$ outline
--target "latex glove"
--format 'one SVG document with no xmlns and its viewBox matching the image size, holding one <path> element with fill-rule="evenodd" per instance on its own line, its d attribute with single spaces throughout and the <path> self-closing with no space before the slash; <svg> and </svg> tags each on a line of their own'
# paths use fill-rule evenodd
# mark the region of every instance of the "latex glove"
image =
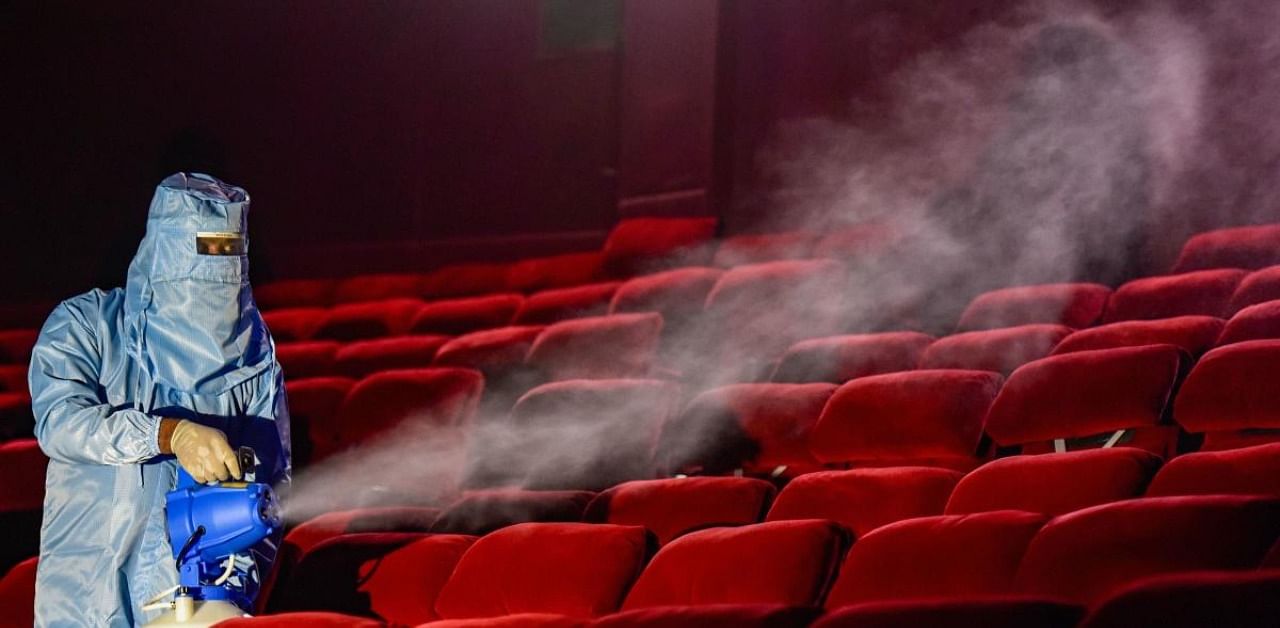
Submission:
<svg viewBox="0 0 1280 628">
<path fill-rule="evenodd" d="M 229 444 L 223 431 L 186 420 L 181 420 L 174 428 L 169 439 L 169 449 L 177 458 L 181 466 L 199 483 L 228 480 L 232 478 L 240 479 L 242 475 L 237 455 Z"/>
</svg>

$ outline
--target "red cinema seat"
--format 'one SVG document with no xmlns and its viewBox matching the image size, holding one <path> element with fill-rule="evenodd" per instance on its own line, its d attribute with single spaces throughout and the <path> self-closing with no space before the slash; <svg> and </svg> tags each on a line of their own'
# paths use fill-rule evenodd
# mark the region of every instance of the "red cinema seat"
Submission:
<svg viewBox="0 0 1280 628">
<path fill-rule="evenodd" d="M 714 604 L 710 605 L 660 606 L 626 611 L 601 617 L 590 624 L 592 628 L 805 628 L 811 624 L 820 609 L 768 604 Z"/>
<path fill-rule="evenodd" d="M 753 475 L 777 477 L 788 476 L 823 468 L 808 448 L 808 436 L 836 386 L 831 384 L 737 384 L 713 389 L 696 396 L 678 417 L 664 427 L 657 456 L 658 466 L 666 473 L 728 474 L 740 469 Z"/>
<path fill-rule="evenodd" d="M 513 323 L 519 325 L 546 324 L 573 318 L 602 315 L 606 313 L 610 302 L 621 282 L 604 282 L 566 288 L 544 290 L 528 296 L 522 304 L 513 319 Z"/>
<path fill-rule="evenodd" d="M 33 556 L 15 565 L 0 579 L 0 610 L 6 622 L 13 626 L 31 626 L 35 624 L 34 607 L 36 575 L 38 559 Z"/>
<path fill-rule="evenodd" d="M 1119 447 L 1027 456 L 1013 456 L 992 461 L 967 474 L 955 488 L 946 506 L 946 514 L 963 514 L 999 510 L 1017 510 L 1057 515 L 1092 506 L 1141 496 L 1161 462 L 1159 457 L 1147 451 L 1128 447 Z"/>
<path fill-rule="evenodd" d="M 609 276 L 627 277 L 680 266 L 704 264 L 710 259 L 710 249 L 707 245 L 714 236 L 718 221 L 713 217 L 667 218 L 655 217 L 639 217 L 622 220 L 612 229 L 603 247 L 604 258 L 603 269 Z"/>
<path fill-rule="evenodd" d="M 1227 317 L 1231 296 L 1247 272 L 1236 269 L 1220 269 L 1197 271 L 1173 275 L 1149 277 L 1131 281 L 1117 288 L 1108 303 L 1103 322 L 1158 319 L 1189 315 Z"/>
<path fill-rule="evenodd" d="M 1280 225 L 1258 225 L 1221 229 L 1197 234 L 1186 241 L 1172 272 L 1179 273 L 1208 269 L 1233 268 L 1256 269 L 1280 263 Z"/>
<path fill-rule="evenodd" d="M 417 335 L 374 339 L 350 342 L 337 350 L 334 357 L 334 370 L 339 374 L 350 377 L 359 378 L 381 371 L 411 368 L 424 368 L 431 365 L 438 350 L 451 338 L 440 335 Z"/>
<path fill-rule="evenodd" d="M 336 354 L 342 345 L 336 341 L 301 341 L 280 343 L 276 345 L 276 357 L 286 378 L 291 379 L 307 378 L 334 375 L 336 371 L 334 364 Z"/>
<path fill-rule="evenodd" d="M 518 489 L 490 489 L 465 492 L 445 509 L 435 521 L 431 531 L 438 533 L 457 533 L 482 535 L 516 524 L 534 522 L 579 522 L 587 506 L 596 494 L 589 491 L 533 491 Z"/>
<path fill-rule="evenodd" d="M 292 279 L 275 281 L 253 287 L 254 301 L 261 310 L 269 310 L 289 308 L 326 307 L 333 303 L 334 279 Z"/>
<path fill-rule="evenodd" d="M 770 522 L 739 527 L 713 528 L 689 533 L 670 542 L 658 552 L 630 591 L 623 606 L 625 610 L 677 605 L 698 606 L 721 604 L 770 604 L 794 606 L 819 606 L 826 593 L 849 541 L 847 532 L 832 522 L 816 520 Z"/>
<path fill-rule="evenodd" d="M 292 459 L 295 467 L 304 467 L 310 463 L 317 447 L 316 437 L 333 433 L 338 408 L 355 383 L 354 379 L 343 377 L 312 377 L 286 380 L 286 390 L 290 415 L 290 428 L 292 440 Z M 337 444 L 326 442 L 319 445 L 320 450 L 332 449 Z"/>
<path fill-rule="evenodd" d="M 1056 283 L 1013 287 L 986 292 L 974 298 L 963 312 L 957 326 L 957 331 L 975 331 L 1031 324 L 1055 324 L 1073 328 L 1088 328 L 1101 317 L 1111 290 L 1104 285 L 1088 283 Z"/>
<path fill-rule="evenodd" d="M 932 628 L 1074 628 L 1084 615 L 1084 609 L 1076 605 L 1029 597 L 1007 596 L 968 599 L 948 598 L 925 600 L 899 600 L 863 603 L 845 607 L 829 612 L 813 624 L 813 628 L 916 628 L 926 626 Z"/>
<path fill-rule="evenodd" d="M 952 470 L 927 467 L 892 467 L 808 473 L 795 478 L 783 489 L 768 514 L 767 521 L 822 518 L 834 521 L 850 529 L 858 539 L 880 526 L 906 519 L 942 514 L 952 490 L 964 474 Z"/>
<path fill-rule="evenodd" d="M 545 381 L 557 381 L 571 379 L 606 379 L 648 377 L 655 359 L 663 323 L 661 315 L 656 313 L 640 313 L 591 317 L 559 322 L 548 326 L 536 339 L 526 357 L 526 365 L 540 374 Z"/>
<path fill-rule="evenodd" d="M 714 266 L 725 268 L 743 265 L 785 260 L 803 259 L 809 257 L 818 237 L 814 233 L 798 232 L 740 235 L 722 239 L 718 246 L 712 262 Z"/>
<path fill-rule="evenodd" d="M 329 314 L 314 332 L 313 338 L 349 341 L 400 335 L 406 332 L 413 317 L 422 306 L 422 302 L 415 299 L 392 299 L 392 300 L 349 303 L 338 305 L 329 310 Z"/>
<path fill-rule="evenodd" d="M 1243 308 L 1227 321 L 1221 333 L 1216 342 L 1220 346 L 1253 340 L 1274 339 L 1280 339 L 1280 300 L 1260 303 Z"/>
<path fill-rule="evenodd" d="M 465 553 L 436 601 L 435 612 L 444 619 L 499 617 L 519 613 L 553 613 L 583 618 L 595 617 L 615 611 L 649 555 L 651 539 L 642 527 L 572 523 L 527 523 L 504 528 L 480 538 Z"/>
<path fill-rule="evenodd" d="M 845 227 L 826 232 L 817 240 L 811 253 L 812 257 L 859 261 L 883 253 L 891 247 L 898 239 L 892 229 L 883 224 L 868 223 L 860 225 Z"/>
<path fill-rule="evenodd" d="M 982 436 L 984 418 L 1001 385 L 1002 377 L 994 372 L 953 370 L 924 370 L 864 377 L 844 384 L 830 398 L 809 438 L 810 450 L 819 461 L 826 463 L 851 463 L 856 466 L 907 466 L 915 464 L 968 470 L 979 464 L 978 449 Z"/>
<path fill-rule="evenodd" d="M 1071 329 L 1062 325 L 1046 324 L 1031 324 L 990 330 L 961 333 L 939 339 L 928 347 L 921 356 L 919 367 L 923 369 L 959 369 L 993 371 L 1006 376 L 1023 364 L 1047 356 L 1061 341 L 1072 333 Z"/>
<path fill-rule="evenodd" d="M 1048 519 L 1045 515 L 1016 511 L 995 511 L 966 515 L 949 515 L 909 519 L 881 527 L 858 539 L 848 553 L 826 604 L 828 609 L 875 601 L 941 598 L 964 598 L 1008 594 L 1012 589 L 1019 564 L 1028 545 Z"/>
<path fill-rule="evenodd" d="M 1179 347 L 1195 358 L 1212 348 L 1223 328 L 1225 322 L 1217 317 L 1190 315 L 1164 319 L 1125 321 L 1107 324 L 1092 328 L 1076 331 L 1059 343 L 1053 351 L 1054 355 L 1082 351 L 1157 344 L 1171 344 Z"/>
<path fill-rule="evenodd" d="M 22 364 L 13 364 L 11 365 L 0 365 L 0 392 L 28 392 L 28 365 Z"/>
<path fill-rule="evenodd" d="M 641 525 L 655 534 L 661 546 L 686 533 L 714 526 L 736 526 L 760 522 L 775 493 L 774 486 L 762 480 L 738 477 L 687 477 L 655 480 L 641 480 L 623 483 L 598 494 L 589 505 L 584 516 L 585 521 L 629 525 Z"/>
<path fill-rule="evenodd" d="M 377 620 L 327 612 L 297 612 L 277 615 L 238 618 L 221 621 L 216 625 L 220 628 L 381 628 L 385 625 Z"/>
<path fill-rule="evenodd" d="M 1036 535 L 1021 562 L 1015 585 L 1024 594 L 1047 596 L 1091 606 L 1112 594 L 1119 587 L 1150 575 L 1214 569 L 1256 569 L 1280 534 L 1280 500 L 1253 496 L 1218 495 L 1140 498 L 1096 506 L 1054 518 Z"/>
<path fill-rule="evenodd" d="M 0 330 L 0 364 L 16 364 L 25 365 L 29 363 L 32 351 L 39 334 L 38 329 L 10 329 L 8 330 Z"/>
<path fill-rule="evenodd" d="M 516 312 L 524 300 L 524 296 L 513 293 L 501 293 L 475 297 L 440 300 L 426 303 L 416 313 L 409 326 L 409 333 L 430 334 L 459 335 L 481 330 L 499 328 L 510 324 Z"/>
<path fill-rule="evenodd" d="M 845 270 L 839 263 L 829 260 L 790 260 L 736 267 L 725 273 L 707 296 L 702 319 L 706 350 L 702 368 L 717 373 L 712 382 L 750 381 L 767 377 L 776 360 L 794 343 L 805 338 L 828 336 L 840 332 L 842 325 Z"/>
<path fill-rule="evenodd" d="M 860 377 L 915 369 L 922 353 L 935 339 L 931 336 L 916 332 L 887 332 L 883 333 L 845 335 L 803 340 L 792 345 L 782 357 L 772 377 L 774 382 L 826 382 L 838 384 Z"/>
<path fill-rule="evenodd" d="M 573 617 L 552 613 L 519 613 L 500 617 L 492 617 L 465 619 L 455 619 L 435 621 L 424 625 L 433 628 L 582 628 L 594 624 L 587 619 Z"/>
<path fill-rule="evenodd" d="M 338 281 L 334 291 L 334 300 L 335 304 L 381 301 L 406 298 L 411 299 L 419 299 L 423 293 L 424 275 L 416 273 L 384 273 L 352 276 Z"/>
<path fill-rule="evenodd" d="M 492 263 L 466 263 L 446 266 L 426 274 L 421 283 L 423 297 L 436 299 L 462 297 L 507 292 L 507 276 L 510 268 L 510 264 Z"/>
<path fill-rule="evenodd" d="M 262 312 L 263 319 L 274 341 L 278 343 L 304 341 L 310 339 L 318 328 L 323 324 L 329 315 L 329 309 L 320 307 L 299 307 L 297 308 L 285 308 Z"/>
<path fill-rule="evenodd" d="M 517 292 L 530 293 L 542 290 L 577 286 L 599 281 L 604 277 L 602 268 L 604 257 L 602 252 L 590 252 L 572 253 L 526 259 L 513 263 L 508 271 L 507 289 Z"/>
<path fill-rule="evenodd" d="M 1099 603 L 1081 624 L 1081 628 L 1129 628 L 1137 626 L 1159 626 L 1163 628 L 1200 628 L 1208 626 L 1248 628 L 1280 625 L 1280 569 L 1253 572 L 1211 571 L 1173 574 L 1143 579 L 1122 588 Z"/>
<path fill-rule="evenodd" d="M 45 481 L 48 460 L 35 439 L 25 438 L 0 443 L 0 469 L 4 469 L 5 480 L 0 490 L 0 530 L 4 530 L 4 537 L 0 544 L 0 572 L 39 552 Z"/>
<path fill-rule="evenodd" d="M 1251 494 L 1280 496 L 1280 442 L 1221 451 L 1205 451 L 1183 454 L 1168 462 L 1155 476 L 1147 490 L 1147 496 L 1161 496 L 1207 494 Z"/>
<path fill-rule="evenodd" d="M 25 392 L 0 392 L 0 442 L 11 439 L 32 437 L 34 433 L 35 418 L 33 413 L 31 396 Z"/>
<path fill-rule="evenodd" d="M 407 533 L 367 533 L 342 535 L 322 542 L 306 553 L 291 571 L 287 581 L 278 582 L 272 592 L 272 612 L 323 611 L 372 618 L 400 625 L 410 625 L 437 619 L 433 605 L 458 561 L 475 541 L 474 537 L 459 535 L 427 535 Z"/>
<path fill-rule="evenodd" d="M 438 350 L 434 361 L 436 366 L 454 366 L 472 368 L 482 371 L 488 376 L 523 365 L 528 352 L 534 341 L 545 327 L 541 326 L 510 326 L 494 329 L 474 332 L 452 339 Z"/>
<path fill-rule="evenodd" d="M 684 322 L 701 312 L 706 296 L 725 271 L 719 269 L 700 267 L 687 267 L 634 278 L 623 283 L 614 294 L 609 310 L 611 314 L 646 312 L 657 312 L 663 315 L 664 320 Z"/>
<path fill-rule="evenodd" d="M 1174 403 L 1174 419 L 1189 432 L 1206 434 L 1201 450 L 1226 449 L 1280 440 L 1280 389 L 1275 385 L 1274 368 L 1280 358 L 1280 339 L 1247 341 L 1228 345 L 1210 351 L 1191 370 Z"/>
<path fill-rule="evenodd" d="M 1182 350 L 1172 345 L 1148 345 L 1062 354 L 1035 361 L 1021 367 L 1011 375 L 992 407 L 985 430 L 1001 446 L 1021 445 L 1023 453 L 1041 453 L 1122 445 L 1142 448 L 1167 458 L 1173 454 L 1177 443 L 1177 427 L 1161 424 L 1169 404 L 1182 366 L 1188 358 Z"/>
<path fill-rule="evenodd" d="M 1229 313 L 1233 314 L 1249 306 L 1269 301 L 1280 300 L 1280 265 L 1266 268 L 1250 273 L 1240 282 L 1232 296 L 1229 307 Z"/>
</svg>

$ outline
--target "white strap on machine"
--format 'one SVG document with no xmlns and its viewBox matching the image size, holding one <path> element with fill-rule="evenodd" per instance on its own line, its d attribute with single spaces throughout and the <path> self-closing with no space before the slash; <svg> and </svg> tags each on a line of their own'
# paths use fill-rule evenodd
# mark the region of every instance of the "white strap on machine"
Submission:
<svg viewBox="0 0 1280 628">
<path fill-rule="evenodd" d="M 1066 439 L 1058 438 L 1059 439 L 1054 439 L 1053 444 L 1055 453 L 1064 453 L 1067 451 L 1066 444 Z"/>
<path fill-rule="evenodd" d="M 174 586 L 161 592 L 146 602 L 142 607 L 142 611 L 148 611 L 166 609 L 171 609 L 172 601 L 166 599 L 180 588 L 180 586 Z"/>
<path fill-rule="evenodd" d="M 1120 429 L 1115 432 L 1105 443 L 1101 448 L 1112 448 L 1125 434 L 1128 430 L 1124 429 Z"/>
</svg>

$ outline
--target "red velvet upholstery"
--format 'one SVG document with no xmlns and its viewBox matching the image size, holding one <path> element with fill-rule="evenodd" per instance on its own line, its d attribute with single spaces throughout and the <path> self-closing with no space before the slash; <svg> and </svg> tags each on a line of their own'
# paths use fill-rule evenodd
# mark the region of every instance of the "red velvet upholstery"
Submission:
<svg viewBox="0 0 1280 628">
<path fill-rule="evenodd" d="M 306 307 L 325 307 L 332 304 L 335 281 L 331 279 L 295 279 L 275 281 L 253 287 L 254 301 L 261 310 Z"/>
<path fill-rule="evenodd" d="M 1174 404 L 1174 419 L 1188 431 L 1209 433 L 1201 449 L 1216 449 L 1227 448 L 1215 443 L 1220 433 L 1259 431 L 1256 436 L 1257 442 L 1269 442 L 1280 440 L 1280 388 L 1275 385 L 1275 365 L 1280 363 L 1280 339 L 1247 341 L 1220 347 L 1207 353 L 1192 370 L 1182 387 Z"/>
<path fill-rule="evenodd" d="M 334 302 L 338 304 L 360 302 L 381 301 L 404 298 L 419 299 L 423 293 L 424 275 L 416 273 L 383 273 L 352 276 L 338 281 L 334 291 Z"/>
<path fill-rule="evenodd" d="M 800 339 L 832 335 L 841 331 L 843 311 L 839 296 L 844 294 L 845 269 L 839 263 L 829 260 L 789 260 L 736 267 L 725 273 L 708 294 L 703 314 L 708 351 L 703 360 L 704 368 L 742 371 L 736 376 L 754 378 L 764 365 L 769 365 Z"/>
<path fill-rule="evenodd" d="M 584 520 L 626 525 L 640 525 L 655 533 L 661 545 L 689 531 L 715 526 L 747 525 L 759 522 L 773 497 L 775 490 L 771 484 L 762 480 L 738 477 L 689 477 L 683 478 L 633 481 L 624 483 L 602 492 L 593 499 L 584 516 Z"/>
<path fill-rule="evenodd" d="M 991 372 L 954 370 L 925 370 L 872 376 L 854 380 L 843 385 L 830 398 L 810 436 L 810 451 L 822 462 L 852 462 L 874 466 L 887 466 L 934 459 L 973 462 L 982 434 L 984 417 L 1002 382 L 1000 375 Z"/>
<path fill-rule="evenodd" d="M 592 628 L 802 628 L 809 626 L 818 611 L 813 608 L 766 604 L 708 604 L 710 605 L 663 606 L 644 608 L 607 615 L 596 620 L 591 624 Z"/>
<path fill-rule="evenodd" d="M 950 515 L 910 519 L 880 527 L 858 540 L 850 550 L 826 604 L 829 609 L 870 601 L 997 595 L 1009 592 L 1024 551 L 1046 520 L 1047 516 L 1019 511 L 995 511 L 968 515 Z"/>
<path fill-rule="evenodd" d="M 27 392 L 0 392 L 0 442 L 10 439 L 34 436 L 33 430 L 35 422 L 31 402 L 31 398 Z"/>
<path fill-rule="evenodd" d="M 1229 315 L 1229 302 L 1237 286 L 1246 275 L 1246 271 L 1235 269 L 1221 269 L 1190 272 L 1182 274 L 1150 277 L 1135 280 L 1122 285 L 1113 293 L 1104 316 L 1104 323 L 1130 320 L 1170 318 L 1175 316 L 1194 315 L 1225 317 Z"/>
<path fill-rule="evenodd" d="M 492 489 L 466 492 L 447 507 L 435 521 L 431 531 L 439 533 L 459 533 L 481 535 L 516 524 L 534 522 L 579 522 L 589 502 L 595 497 L 595 493 L 588 491 L 530 491 L 518 489 Z"/>
<path fill-rule="evenodd" d="M 34 626 L 34 607 L 36 572 L 38 559 L 34 557 L 25 560 L 12 567 L 0 580 L 0 614 L 9 626 Z"/>
<path fill-rule="evenodd" d="M 466 550 L 474 543 L 475 537 L 459 535 L 430 535 L 395 533 L 348 534 L 321 542 L 304 555 L 292 571 L 288 581 L 278 583 L 273 593 L 273 609 L 281 611 L 328 611 L 375 618 L 398 624 L 415 624 L 437 618 L 433 608 L 438 595 Z"/>
<path fill-rule="evenodd" d="M 831 384 L 736 384 L 713 389 L 695 397 L 677 419 L 664 428 L 658 451 L 658 465 L 668 473 L 728 473 L 741 469 L 753 474 L 792 474 L 822 468 L 808 448 L 808 437 L 824 406 L 837 387 Z"/>
<path fill-rule="evenodd" d="M 1072 352 L 1154 344 L 1172 344 L 1197 357 L 1212 348 L 1223 328 L 1225 321 L 1215 317 L 1191 315 L 1164 319 L 1125 321 L 1108 324 L 1089 329 L 1078 330 L 1059 343 L 1053 351 L 1054 355 Z"/>
<path fill-rule="evenodd" d="M 1044 526 L 1028 548 L 1018 572 L 1017 585 L 1022 592 L 1037 595 L 1049 595 L 1087 605 L 1097 603 L 1123 585 L 1146 576 L 1204 569 L 1251 569 L 1257 567 L 1280 533 L 1280 500 L 1247 496 L 1189 496 L 1143 498 L 1101 505 L 1057 517 Z"/>
<path fill-rule="evenodd" d="M 801 259 L 809 257 L 817 238 L 816 234 L 807 232 L 785 232 L 781 233 L 740 235 L 722 239 L 711 262 L 715 266 L 726 268 L 742 265 L 784 260 Z"/>
<path fill-rule="evenodd" d="M 432 628 L 581 628 L 591 624 L 587 619 L 548 613 L 519 613 L 500 617 L 489 617 L 481 618 L 441 620 L 422 625 Z"/>
<path fill-rule="evenodd" d="M 626 277 L 677 265 L 691 265 L 704 262 L 710 250 L 703 246 L 715 235 L 717 220 L 713 217 L 667 218 L 649 217 L 623 219 L 611 231 L 603 247 L 605 272 L 613 276 Z"/>
<path fill-rule="evenodd" d="M 22 364 L 6 364 L 0 366 L 0 392 L 28 392 L 28 375 L 29 369 L 28 365 Z"/>
<path fill-rule="evenodd" d="M 546 324 L 572 318 L 602 315 L 606 313 L 610 302 L 621 282 L 605 282 L 589 284 L 573 287 L 546 290 L 532 294 L 524 301 L 514 317 L 513 322 L 520 325 L 535 324 Z"/>
<path fill-rule="evenodd" d="M 0 330 L 0 364 L 29 364 L 31 353 L 39 334 L 39 329 L 11 329 L 7 330 Z"/>
<path fill-rule="evenodd" d="M 1258 494 L 1280 496 L 1280 443 L 1270 443 L 1256 446 L 1224 451 L 1204 451 L 1185 454 L 1172 459 L 1156 474 L 1147 491 L 1148 496 L 1190 495 L 1195 494 Z"/>
<path fill-rule="evenodd" d="M 502 292 L 506 291 L 507 279 L 510 265 L 495 263 L 469 263 L 445 266 L 427 274 L 422 281 L 422 292 L 425 297 L 436 299 L 480 295 Z"/>
<path fill-rule="evenodd" d="M 476 297 L 440 300 L 427 303 L 418 310 L 409 326 L 409 333 L 459 335 L 479 330 L 503 327 L 510 323 L 524 299 L 522 295 L 511 293 L 502 293 Z"/>
<path fill-rule="evenodd" d="M 1023 364 L 1047 356 L 1061 341 L 1072 333 L 1071 329 L 1062 325 L 1046 324 L 1032 324 L 998 329 L 961 333 L 939 339 L 928 347 L 921 357 L 919 366 L 923 369 L 963 369 L 993 371 L 1007 375 Z"/>
<path fill-rule="evenodd" d="M 455 338 L 444 345 L 437 351 L 434 363 L 438 366 L 459 366 L 479 369 L 487 374 L 497 370 L 523 364 L 526 356 L 535 339 L 543 330 L 545 326 L 511 326 L 494 329 L 474 332 Z"/>
<path fill-rule="evenodd" d="M 868 223 L 855 226 L 842 228 L 826 232 L 817 240 L 811 253 L 813 258 L 825 258 L 849 260 L 858 260 L 884 252 L 897 239 L 891 228 L 880 224 Z"/>
<path fill-rule="evenodd" d="M 1158 576 L 1141 580 L 1123 588 L 1114 595 L 1102 601 L 1081 624 L 1081 628 L 1129 628 L 1137 626 L 1159 626 L 1163 628 L 1193 628 L 1237 626 L 1280 626 L 1280 569 L 1256 572 L 1209 571 Z"/>
<path fill-rule="evenodd" d="M 826 382 L 841 384 L 849 380 L 870 375 L 912 370 L 916 367 L 922 353 L 935 339 L 931 336 L 916 332 L 889 332 L 885 333 L 845 335 L 803 340 L 792 345 L 782 357 L 772 377 L 774 382 Z"/>
<path fill-rule="evenodd" d="M 1205 269 L 1224 268 L 1237 268 L 1256 269 L 1280 263 L 1280 225 L 1258 225 L 1252 226 L 1227 228 L 1197 234 L 1186 242 L 1172 272 L 1185 272 Z"/>
<path fill-rule="evenodd" d="M 480 538 L 464 555 L 437 600 L 435 610 L 443 618 L 492 617 L 526 612 L 555 613 L 584 618 L 606 614 L 617 609 L 628 587 L 640 572 L 648 555 L 649 539 L 642 527 L 598 524 L 558 523 L 527 523 L 504 528 Z"/>
<path fill-rule="evenodd" d="M 380 371 L 409 368 L 423 368 L 431 365 L 438 349 L 450 340 L 448 336 L 436 335 L 416 335 L 355 341 L 342 346 L 334 355 L 334 369 L 338 374 L 355 378 L 363 377 Z"/>
<path fill-rule="evenodd" d="M 1280 300 L 1280 265 L 1265 268 L 1251 273 L 1240 282 L 1232 296 L 1229 307 L 1229 313 L 1233 314 L 1248 306 L 1275 300 Z"/>
<path fill-rule="evenodd" d="M 1056 515 L 1100 504 L 1141 496 L 1161 462 L 1159 457 L 1147 451 L 1124 447 L 1027 456 L 1013 456 L 992 461 L 967 474 L 954 489 L 946 508 L 946 514 L 962 514 L 1007 509 L 1019 510 Z"/>
<path fill-rule="evenodd" d="M 329 314 L 314 332 L 313 338 L 347 341 L 398 335 L 405 333 L 413 317 L 422 306 L 422 302 L 414 299 L 394 299 L 390 300 L 350 303 L 338 305 L 329 310 Z"/>
<path fill-rule="evenodd" d="M 964 476 L 960 472 L 932 467 L 891 467 L 808 473 L 793 479 L 782 491 L 767 515 L 768 521 L 817 518 L 832 520 L 848 528 L 859 538 L 884 525 L 906 519 L 941 514 L 954 486 Z"/>
<path fill-rule="evenodd" d="M 262 317 L 273 339 L 278 343 L 308 340 L 319 327 L 329 316 L 329 309 L 317 307 L 300 307 L 298 308 L 286 308 L 262 312 Z"/>
<path fill-rule="evenodd" d="M 1280 339 L 1280 300 L 1260 303 L 1243 308 L 1232 317 L 1226 324 L 1217 340 L 1219 346 L 1252 340 L 1273 339 Z"/>
<path fill-rule="evenodd" d="M 1104 285 L 1087 283 L 1058 283 L 1013 287 L 986 292 L 974 298 L 963 312 L 957 326 L 957 331 L 973 331 L 1038 323 L 1057 324 L 1075 328 L 1089 327 L 1101 317 L 1111 290 Z"/>
<path fill-rule="evenodd" d="M 384 624 L 376 620 L 345 615 L 339 613 L 317 612 L 292 613 L 226 620 L 218 623 L 218 628 L 381 628 Z"/>
<path fill-rule="evenodd" d="M 984 628 L 1073 628 L 1084 614 L 1084 609 L 1079 606 L 1026 596 L 996 596 L 965 599 L 947 598 L 932 600 L 901 600 L 863 603 L 845 607 L 828 613 L 813 624 L 813 628 Z"/>
<path fill-rule="evenodd" d="M 512 264 L 507 275 L 507 286 L 509 290 L 528 293 L 542 290 L 577 286 L 599 281 L 603 275 L 602 265 L 605 257 L 601 251 L 572 253 L 525 259 Z"/>
<path fill-rule="evenodd" d="M 527 355 L 526 364 L 535 369 L 547 380 L 628 378 L 649 376 L 656 354 L 663 322 L 661 315 L 656 313 L 639 313 L 591 317 L 565 321 L 550 325 L 538 336 Z"/>
<path fill-rule="evenodd" d="M 276 347 L 276 356 L 286 378 L 294 379 L 333 375 L 336 371 L 334 364 L 335 356 L 342 345 L 336 341 L 300 341 L 279 343 Z"/>
<path fill-rule="evenodd" d="M 831 581 L 848 540 L 845 532 L 833 523 L 816 520 L 771 522 L 740 527 L 713 528 L 687 534 L 669 543 L 658 552 L 627 596 L 623 610 L 676 605 L 743 604 L 773 604 L 814 607 L 820 603 Z"/>
<path fill-rule="evenodd" d="M 658 312 L 668 321 L 684 321 L 700 312 L 707 295 L 725 271 L 719 269 L 700 267 L 687 267 L 634 278 L 623 283 L 615 293 L 609 311 L 613 313 Z"/>
<path fill-rule="evenodd" d="M 1000 445 L 1015 445 L 1094 436 L 1103 433 L 1136 428 L 1149 428 L 1159 424 L 1171 397 L 1185 354 L 1173 345 L 1148 345 L 1078 352 L 1048 357 L 1025 365 L 1012 374 L 991 409 L 986 426 L 987 433 Z M 1104 444 L 1089 442 L 1070 442 L 1071 448 L 1087 448 Z M 1154 453 L 1165 454 L 1172 443 L 1161 440 Z M 1123 438 L 1116 444 L 1149 445 Z"/>
</svg>

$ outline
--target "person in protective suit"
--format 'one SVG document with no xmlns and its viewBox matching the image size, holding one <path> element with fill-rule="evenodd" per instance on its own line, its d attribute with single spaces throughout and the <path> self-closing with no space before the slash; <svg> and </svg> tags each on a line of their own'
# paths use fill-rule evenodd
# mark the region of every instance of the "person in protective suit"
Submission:
<svg viewBox="0 0 1280 628">
<path fill-rule="evenodd" d="M 276 484 L 289 480 L 289 422 L 282 376 L 271 339 L 253 299 L 247 273 L 247 217 L 250 199 L 245 191 L 203 174 L 174 174 L 160 183 L 150 206 L 146 234 L 130 266 L 125 288 L 91 291 L 60 303 L 45 322 L 31 358 L 29 381 L 39 444 L 49 458 L 36 592 L 37 626 L 134 626 L 148 621 L 142 606 L 178 584 L 172 551 L 166 536 L 165 495 L 174 488 L 179 465 L 202 483 L 239 477 L 254 470 L 257 481 Z M 234 451 L 244 444 L 256 449 L 256 469 L 240 469 Z M 264 543 L 265 550 L 254 555 L 260 573 L 266 575 L 275 545 Z"/>
</svg>

